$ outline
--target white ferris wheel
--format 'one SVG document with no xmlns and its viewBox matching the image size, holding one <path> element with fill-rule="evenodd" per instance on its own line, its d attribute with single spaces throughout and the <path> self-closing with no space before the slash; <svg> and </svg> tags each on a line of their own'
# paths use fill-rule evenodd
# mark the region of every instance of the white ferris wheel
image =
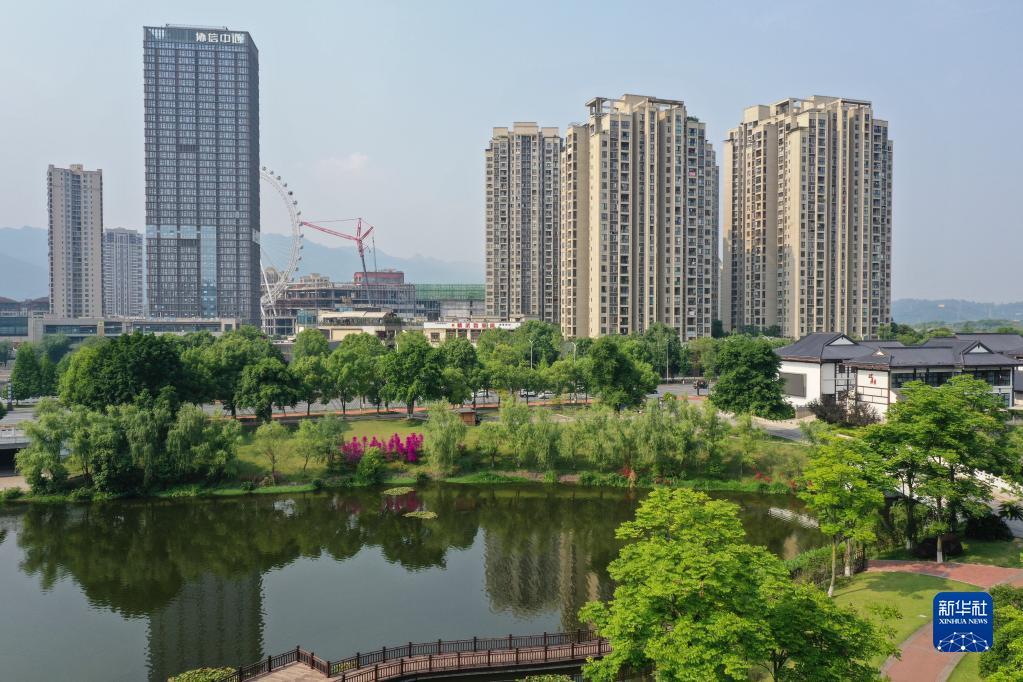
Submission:
<svg viewBox="0 0 1023 682">
<path fill-rule="evenodd" d="M 262 282 L 261 307 L 264 328 L 268 327 L 277 316 L 277 304 L 295 275 L 301 258 L 303 242 L 301 211 L 291 189 L 282 177 L 266 166 L 262 166 L 260 173 L 260 180 L 269 185 L 281 199 L 287 212 L 288 225 L 286 234 L 282 235 L 278 232 L 271 233 L 261 228 L 260 241 L 260 265 Z"/>
</svg>

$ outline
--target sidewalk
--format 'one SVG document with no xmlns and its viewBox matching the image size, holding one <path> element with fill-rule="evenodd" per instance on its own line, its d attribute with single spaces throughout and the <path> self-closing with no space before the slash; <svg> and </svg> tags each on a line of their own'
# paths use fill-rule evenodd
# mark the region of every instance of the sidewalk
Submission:
<svg viewBox="0 0 1023 682">
<path fill-rule="evenodd" d="M 882 673 L 887 674 L 892 682 L 945 682 L 964 655 L 938 652 L 933 647 L 931 622 L 919 629 L 900 645 L 902 654 L 900 659 L 890 658 L 882 668 Z M 867 572 L 905 572 L 944 578 L 981 587 L 986 589 L 999 584 L 1007 584 L 1023 587 L 1023 570 L 980 564 L 969 564 L 950 562 L 939 564 L 923 561 L 871 560 L 868 565 Z"/>
</svg>

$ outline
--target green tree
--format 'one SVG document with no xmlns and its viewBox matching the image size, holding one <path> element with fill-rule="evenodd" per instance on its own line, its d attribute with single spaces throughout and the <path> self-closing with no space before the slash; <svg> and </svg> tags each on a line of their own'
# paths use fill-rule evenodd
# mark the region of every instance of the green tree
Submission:
<svg viewBox="0 0 1023 682">
<path fill-rule="evenodd" d="M 388 353 L 387 349 L 375 335 L 364 333 L 346 336 L 339 346 L 344 348 L 345 360 L 351 366 L 356 395 L 360 396 L 366 401 L 378 406 L 381 402 L 384 380 L 382 373 L 381 360 Z"/>
<path fill-rule="evenodd" d="M 175 467 L 166 454 L 167 433 L 173 423 L 178 406 L 174 397 L 174 390 L 168 388 L 154 399 L 145 391 L 133 404 L 117 406 L 117 417 L 122 430 L 133 467 L 140 472 L 142 487 L 147 488 L 175 480 Z"/>
<path fill-rule="evenodd" d="M 298 399 L 306 403 L 307 411 L 307 417 L 311 412 L 312 403 L 319 400 L 325 404 L 329 401 L 334 385 L 331 374 L 326 365 L 326 358 L 321 355 L 307 355 L 294 361 L 288 366 L 295 379 L 295 386 Z"/>
<path fill-rule="evenodd" d="M 727 438 L 731 431 L 729 424 L 725 421 L 713 403 L 707 401 L 703 403 L 699 417 L 699 440 L 704 460 L 703 467 L 705 472 L 712 477 L 720 476 L 724 471 L 725 450 Z"/>
<path fill-rule="evenodd" d="M 691 371 L 688 355 L 677 330 L 661 322 L 656 322 L 651 325 L 641 334 L 640 338 L 644 351 L 644 360 L 653 367 L 659 376 L 674 377 L 687 374 Z"/>
<path fill-rule="evenodd" d="M 685 346 L 689 356 L 694 375 L 712 379 L 716 377 L 715 368 L 717 352 L 722 342 L 718 338 L 702 337 L 687 342 Z"/>
<path fill-rule="evenodd" d="M 428 465 L 433 472 L 439 475 L 447 475 L 455 471 L 459 454 L 468 428 L 457 413 L 451 410 L 449 406 L 443 402 L 431 402 L 428 407 L 428 418 L 424 426 L 424 444 Z"/>
<path fill-rule="evenodd" d="M 273 357 L 267 357 L 245 367 L 233 403 L 242 408 L 252 408 L 259 422 L 267 422 L 271 420 L 273 407 L 283 408 L 294 405 L 298 398 L 294 376 L 283 362 Z"/>
<path fill-rule="evenodd" d="M 14 352 L 14 347 L 12 343 L 8 341 L 0 341 L 0 365 L 6 366 L 6 365 L 13 356 Z"/>
<path fill-rule="evenodd" d="M 476 430 L 477 448 L 480 455 L 490 461 L 491 469 L 496 469 L 497 465 L 497 459 L 500 454 L 505 441 L 505 437 L 504 432 L 499 423 L 491 421 L 480 423 Z"/>
<path fill-rule="evenodd" d="M 991 496 L 991 486 L 980 474 L 987 474 L 1019 480 L 1021 454 L 1011 438 L 1007 411 L 999 397 L 992 394 L 988 383 L 963 374 L 938 387 L 932 387 L 920 382 L 911 382 L 902 387 L 900 399 L 889 408 L 886 423 L 871 427 L 868 437 L 889 458 L 894 452 L 897 458 L 888 460 L 888 466 L 895 474 L 904 477 L 912 466 L 916 492 L 931 506 L 935 520 L 933 527 L 938 534 L 936 561 L 944 561 L 941 533 L 957 530 L 958 520 L 962 514 L 987 512 L 986 502 Z M 907 452 L 925 453 L 926 460 L 921 462 L 916 454 L 907 462 Z"/>
<path fill-rule="evenodd" d="M 43 399 L 37 406 L 35 412 L 35 420 L 25 422 L 24 429 L 29 439 L 29 445 L 16 453 L 15 460 L 17 471 L 24 476 L 33 493 L 40 494 L 57 492 L 62 489 L 67 480 L 68 473 L 62 455 L 68 435 L 68 427 L 66 413 L 55 400 Z"/>
<path fill-rule="evenodd" d="M 321 331 L 315 328 L 308 328 L 301 331 L 296 335 L 292 350 L 292 359 L 295 361 L 308 357 L 326 357 L 330 352 L 329 345 L 327 339 Z"/>
<path fill-rule="evenodd" d="M 174 423 L 168 430 L 166 442 L 167 455 L 171 458 L 178 479 L 198 478 L 206 482 L 217 481 L 234 469 L 238 441 L 240 436 L 240 426 L 236 420 L 212 419 L 197 405 L 185 404 L 178 410 Z"/>
<path fill-rule="evenodd" d="M 766 438 L 766 432 L 754 424 L 752 415 L 744 412 L 737 417 L 733 433 L 737 438 L 739 447 L 737 452 L 738 472 L 739 479 L 742 478 L 744 466 L 752 466 L 755 461 L 754 457 L 758 449 Z"/>
<path fill-rule="evenodd" d="M 172 387 L 178 392 L 184 375 L 177 342 L 172 337 L 137 332 L 112 339 L 104 343 L 86 347 L 72 355 L 61 385 L 61 400 L 67 404 L 80 404 L 95 409 L 102 409 L 106 406 L 130 403 L 145 390 L 155 396 L 165 387 Z"/>
<path fill-rule="evenodd" d="M 442 368 L 440 392 L 448 403 L 452 405 L 461 405 L 473 395 L 468 379 L 462 370 L 456 367 L 449 367 Z"/>
<path fill-rule="evenodd" d="M 528 365 L 524 364 L 518 350 L 510 344 L 497 344 L 489 353 L 484 361 L 484 365 L 491 385 L 499 390 L 508 393 L 514 402 L 521 389 L 526 387 L 530 378 L 530 371 Z"/>
<path fill-rule="evenodd" d="M 266 459 L 271 469 L 271 477 L 275 482 L 278 476 L 277 471 L 278 465 L 283 457 L 286 456 L 285 444 L 288 439 L 288 430 L 278 422 L 269 421 L 260 425 L 256 430 L 253 441 L 255 450 Z"/>
<path fill-rule="evenodd" d="M 714 369 L 718 379 L 710 397 L 711 401 L 720 408 L 738 414 L 748 412 L 758 416 L 774 419 L 792 417 L 793 408 L 785 401 L 783 392 L 784 382 L 779 376 L 780 358 L 773 350 L 771 343 L 764 339 L 733 335 L 723 340 L 717 352 Z"/>
<path fill-rule="evenodd" d="M 536 320 L 528 320 L 512 332 L 512 345 L 517 348 L 524 364 L 528 366 L 537 367 L 543 364 L 551 364 L 560 357 L 561 347 L 561 334 L 559 329 L 556 325 Z"/>
<path fill-rule="evenodd" d="M 41 353 L 47 355 L 52 363 L 55 365 L 66 355 L 71 351 L 71 341 L 65 334 L 45 334 L 39 344 Z"/>
<path fill-rule="evenodd" d="M 544 374 L 546 384 L 558 395 L 566 395 L 571 394 L 573 401 L 577 399 L 577 393 L 580 389 L 587 390 L 588 372 L 588 362 L 569 356 L 558 360 L 545 369 Z"/>
<path fill-rule="evenodd" d="M 310 460 L 323 462 L 329 470 L 333 469 L 346 431 L 348 426 L 346 421 L 333 415 L 316 419 L 306 419 L 300 423 L 294 439 L 295 452 L 303 461 L 303 472 L 305 472 Z"/>
<path fill-rule="evenodd" d="M 203 368 L 202 373 L 208 376 L 212 394 L 208 398 L 220 401 L 232 416 L 236 416 L 236 405 L 235 401 L 245 368 L 263 359 L 273 358 L 283 363 L 283 357 L 278 349 L 254 327 L 244 326 L 225 334 L 203 350 L 201 357 Z"/>
<path fill-rule="evenodd" d="M 995 630 L 994 643 L 990 650 L 980 657 L 980 673 L 985 682 L 1023 682 L 1023 589 L 1000 585 L 991 589 L 994 606 L 993 618 Z"/>
<path fill-rule="evenodd" d="M 391 400 L 404 402 L 408 417 L 412 416 L 417 401 L 435 399 L 441 397 L 442 381 L 442 366 L 438 351 L 431 346 L 423 334 L 412 332 L 403 332 L 397 339 L 395 351 L 383 357 L 382 367 L 385 380 L 384 393 Z"/>
<path fill-rule="evenodd" d="M 641 671 L 652 667 L 658 680 L 746 680 L 765 671 L 774 680 L 874 681 L 878 674 L 870 658 L 893 652 L 883 633 L 851 611 L 839 607 L 812 586 L 793 584 L 782 562 L 763 548 L 746 545 L 736 505 L 689 490 L 656 488 L 638 508 L 635 519 L 620 526 L 615 536 L 627 543 L 607 569 L 616 586 L 610 603 L 591 602 L 580 611 L 580 619 L 593 623 L 601 635 L 610 639 L 612 652 L 583 666 L 587 679 L 611 682 L 625 668 Z"/>
<path fill-rule="evenodd" d="M 589 382 L 593 390 L 604 403 L 617 410 L 642 404 L 646 395 L 655 390 L 657 385 L 657 376 L 648 364 L 636 360 L 622 350 L 619 339 L 609 336 L 605 336 L 596 340 L 592 345 L 587 355 L 590 375 Z"/>
<path fill-rule="evenodd" d="M 41 396 L 44 382 L 39 363 L 39 357 L 35 345 L 31 343 L 22 343 L 18 348 L 15 357 L 15 363 L 11 376 L 11 382 L 15 401 Z"/>
<path fill-rule="evenodd" d="M 483 383 L 482 368 L 476 349 L 467 338 L 457 337 L 444 341 L 439 348 L 441 359 L 445 370 L 455 369 L 461 372 L 465 389 L 472 395 L 474 408 L 476 403 L 476 394 L 480 389 Z M 465 400 L 451 400 L 450 390 L 449 392 L 449 402 L 460 403 Z M 445 384 L 452 385 L 446 379 Z"/>
<path fill-rule="evenodd" d="M 820 447 L 811 455 L 804 473 L 805 490 L 799 494 L 817 518 L 822 532 L 831 538 L 831 576 L 827 596 L 833 596 L 836 573 L 838 544 L 844 541 L 846 546 L 845 572 L 847 577 L 851 574 L 851 547 L 854 542 L 866 543 L 875 541 L 874 529 L 879 519 L 878 513 L 884 505 L 885 476 L 881 459 L 860 441 L 838 439 Z"/>
</svg>

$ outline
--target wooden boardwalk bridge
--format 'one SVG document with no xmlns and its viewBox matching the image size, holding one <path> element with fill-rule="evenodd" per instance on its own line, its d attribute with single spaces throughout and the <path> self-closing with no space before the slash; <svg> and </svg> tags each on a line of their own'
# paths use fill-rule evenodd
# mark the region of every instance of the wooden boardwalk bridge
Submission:
<svg viewBox="0 0 1023 682">
<path fill-rule="evenodd" d="M 590 658 L 598 658 L 611 651 L 608 642 L 589 630 L 579 630 L 572 632 L 535 635 L 479 638 L 413 643 L 361 653 L 336 661 L 325 660 L 299 647 L 240 668 L 230 675 L 222 678 L 222 682 L 244 682 L 248 680 L 262 680 L 266 682 L 295 682 L 331 678 L 346 682 L 377 682 L 387 680 L 416 680 L 472 673 L 527 671 L 580 665 Z"/>
</svg>

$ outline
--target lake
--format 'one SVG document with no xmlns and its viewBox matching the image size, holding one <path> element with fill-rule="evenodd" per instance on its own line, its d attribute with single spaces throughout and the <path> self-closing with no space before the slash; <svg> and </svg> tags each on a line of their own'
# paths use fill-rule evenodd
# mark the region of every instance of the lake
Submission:
<svg viewBox="0 0 1023 682">
<path fill-rule="evenodd" d="M 613 588 L 605 568 L 620 549 L 613 530 L 630 517 L 646 491 L 535 485 L 470 486 L 437 484 L 396 499 L 368 490 L 203 499 L 127 501 L 87 505 L 9 505 L 0 508 L 0 675 L 3 679 L 160 680 L 186 669 L 208 665 L 238 665 L 300 645 L 330 659 L 410 641 L 549 632 L 578 628 L 577 611 L 587 600 L 609 598 Z M 825 542 L 819 532 L 800 523 L 801 502 L 788 496 L 714 493 L 739 504 L 748 539 L 785 558 Z M 436 520 L 405 518 L 404 512 L 421 509 L 437 512 Z"/>
</svg>

